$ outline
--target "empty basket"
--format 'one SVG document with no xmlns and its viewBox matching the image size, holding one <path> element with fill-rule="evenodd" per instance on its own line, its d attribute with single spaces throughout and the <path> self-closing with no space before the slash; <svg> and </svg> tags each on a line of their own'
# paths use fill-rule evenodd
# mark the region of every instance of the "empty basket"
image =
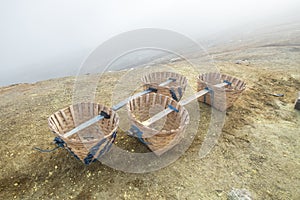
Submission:
<svg viewBox="0 0 300 200">
<path fill-rule="evenodd" d="M 215 73 L 207 73 L 199 75 L 198 80 L 198 91 L 205 89 L 208 89 L 210 92 L 203 96 L 199 97 L 199 99 L 198 100 L 212 106 L 221 111 L 224 111 L 232 106 L 234 102 L 238 99 L 239 95 L 245 90 L 246 86 L 245 82 L 234 77 L 223 74 Z M 213 86 L 217 84 L 225 82 L 229 84 L 222 88 L 220 88 Z"/>
<path fill-rule="evenodd" d="M 109 150 L 111 146 L 115 139 L 119 122 L 119 116 L 113 111 L 109 108 L 105 106 L 99 104 L 93 103 L 78 103 L 80 104 L 72 105 L 59 111 L 50 116 L 48 120 L 49 126 L 52 132 L 56 134 L 58 138 L 62 141 L 64 147 L 78 159 L 86 164 L 90 164 L 93 160 L 94 161 Z M 77 126 L 86 121 L 100 114 L 102 110 L 104 112 L 109 115 L 105 118 L 69 137 L 65 138 L 63 135 Z"/>
<path fill-rule="evenodd" d="M 157 89 L 157 93 L 172 97 L 174 100 L 179 101 L 182 97 L 186 88 L 187 84 L 187 78 L 179 74 L 172 72 L 153 72 L 155 73 L 150 73 L 146 75 L 141 79 L 144 84 L 144 89 L 153 88 Z M 164 86 L 160 86 L 158 85 L 166 81 L 170 78 L 176 80 Z"/>
<path fill-rule="evenodd" d="M 138 137 L 140 141 L 147 145 L 156 155 L 160 155 L 167 151 L 179 143 L 183 136 L 187 125 L 189 122 L 189 115 L 187 110 L 170 97 L 165 96 L 161 94 L 154 93 L 150 93 L 133 99 L 127 104 L 128 114 L 132 124 L 131 132 Z M 142 122 L 147 120 L 155 114 L 169 107 L 170 106 L 176 110 L 172 112 L 165 117 L 158 121 L 152 124 L 148 127 L 143 125 Z"/>
</svg>

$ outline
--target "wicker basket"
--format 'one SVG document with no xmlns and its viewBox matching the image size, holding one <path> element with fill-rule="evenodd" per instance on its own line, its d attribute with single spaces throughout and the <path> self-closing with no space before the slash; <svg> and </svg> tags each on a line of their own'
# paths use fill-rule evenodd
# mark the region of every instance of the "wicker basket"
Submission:
<svg viewBox="0 0 300 200">
<path fill-rule="evenodd" d="M 86 164 L 90 164 L 93 160 L 94 161 L 102 155 L 108 151 L 115 139 L 119 122 L 119 116 L 113 111 L 107 107 L 99 104 L 93 103 L 80 103 L 68 107 L 57 112 L 50 116 L 48 120 L 49 126 L 52 132 L 56 134 L 64 143 L 64 147 L 73 154 L 76 158 L 80 160 Z M 67 138 L 63 137 L 64 134 L 73 129 L 78 125 L 98 115 L 102 111 L 103 111 L 110 115 L 110 118 L 105 118 L 90 126 Z"/>
<path fill-rule="evenodd" d="M 227 75 L 216 73 L 205 73 L 207 74 L 203 74 L 199 75 L 198 80 L 198 91 L 205 89 L 205 88 L 210 90 L 210 92 L 205 95 L 200 97 L 198 100 L 212 106 L 221 111 L 224 111 L 232 106 L 234 102 L 238 99 L 239 95 L 245 90 L 246 86 L 245 82 L 234 77 L 229 76 Z M 212 86 L 223 82 L 227 82 L 230 84 L 222 88 Z"/>
<path fill-rule="evenodd" d="M 150 73 L 146 75 L 141 79 L 144 84 L 144 89 L 153 88 L 157 89 L 157 93 L 172 97 L 174 100 L 179 101 L 182 97 L 186 88 L 187 84 L 187 78 L 179 74 L 171 72 L 153 72 L 155 73 Z M 172 82 L 165 86 L 160 86 L 158 85 L 166 81 L 171 78 L 177 79 L 173 82 Z"/>
<path fill-rule="evenodd" d="M 135 130 L 132 130 L 133 134 L 138 135 L 136 131 L 140 133 L 139 139 L 149 147 L 156 155 L 160 155 L 167 151 L 179 143 L 183 136 L 187 125 L 189 122 L 189 115 L 187 110 L 170 97 L 165 96 L 161 94 L 154 93 L 150 93 L 136 98 L 131 100 L 127 105 L 128 113 L 130 119 L 132 123 L 132 127 L 135 127 Z M 152 116 L 151 114 L 151 110 L 158 108 L 162 110 L 166 109 L 170 105 L 174 107 L 172 108 L 176 108 L 178 112 L 174 111 L 165 117 L 158 121 L 148 127 L 144 126 L 142 122 L 148 119 Z M 152 114 L 159 113 L 157 112 Z"/>
</svg>

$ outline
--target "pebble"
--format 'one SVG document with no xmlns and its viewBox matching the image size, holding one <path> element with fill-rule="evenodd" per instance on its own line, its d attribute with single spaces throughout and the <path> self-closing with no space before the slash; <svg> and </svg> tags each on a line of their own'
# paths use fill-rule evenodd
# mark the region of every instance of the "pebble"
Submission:
<svg viewBox="0 0 300 200">
<path fill-rule="evenodd" d="M 88 179 L 91 175 L 91 172 L 88 171 L 87 175 Z"/>
<path fill-rule="evenodd" d="M 14 183 L 14 186 L 18 186 L 18 183 Z"/>
</svg>

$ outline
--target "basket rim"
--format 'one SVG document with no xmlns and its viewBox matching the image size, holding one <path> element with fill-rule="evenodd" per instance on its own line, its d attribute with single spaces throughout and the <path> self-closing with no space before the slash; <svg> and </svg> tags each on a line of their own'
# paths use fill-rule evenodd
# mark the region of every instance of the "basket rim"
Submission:
<svg viewBox="0 0 300 200">
<path fill-rule="evenodd" d="M 242 91 L 246 89 L 246 84 L 247 86 L 246 82 L 241 79 L 234 76 L 231 76 L 226 74 L 214 72 L 210 72 L 206 73 L 203 73 L 198 75 L 197 78 L 198 83 L 202 83 L 206 84 L 206 85 L 211 87 L 215 89 L 214 90 L 224 91 L 229 92 L 234 92 L 234 91 L 238 92 Z M 239 81 L 242 81 L 243 82 L 242 86 L 238 88 L 239 87 L 227 88 L 222 88 L 216 87 L 211 83 L 207 82 L 200 78 L 202 77 L 200 76 L 207 75 L 209 74 L 215 74 L 223 76 L 225 75 L 225 76 L 233 78 Z"/>
<path fill-rule="evenodd" d="M 188 80 L 186 76 L 180 74 L 175 72 L 165 71 L 163 72 L 151 72 L 143 75 L 141 79 L 142 83 L 145 85 L 157 85 L 157 87 L 163 88 L 167 88 L 182 87 L 186 87 L 188 83 Z M 182 80 L 178 86 L 171 86 L 167 85 L 163 86 L 159 86 L 160 83 L 155 82 L 145 81 L 146 80 L 145 77 L 147 77 L 151 75 L 152 74 L 162 74 L 165 73 L 169 73 L 173 75 L 176 75 L 174 76 L 170 76 L 173 77 L 177 76 L 181 78 Z"/>
<path fill-rule="evenodd" d="M 163 129 L 159 130 L 156 130 L 147 126 L 144 126 L 141 122 L 140 120 L 136 119 L 134 114 L 133 113 L 130 108 L 130 102 L 141 97 L 137 97 L 133 99 L 131 99 L 128 103 L 126 107 L 129 114 L 129 117 L 132 122 L 130 123 L 134 123 L 137 124 L 147 130 L 150 131 L 155 132 L 152 134 L 145 134 L 146 135 L 154 135 L 152 136 L 163 134 L 163 135 L 166 134 L 166 135 L 173 134 L 172 131 L 174 132 L 178 132 L 184 128 L 184 126 L 180 125 L 175 129 L 167 130 Z M 162 94 L 154 93 L 150 93 L 142 96 L 151 95 L 157 95 L 165 97 L 170 100 L 171 100 L 176 103 L 176 106 L 178 103 L 179 106 L 178 111 L 183 109 L 182 113 L 183 112 L 185 111 L 187 114 L 187 119 L 184 123 L 184 125 L 188 125 L 190 121 L 190 117 L 188 111 L 185 107 L 181 105 L 173 99 L 168 96 Z M 144 137 L 144 133 L 143 135 Z M 162 133 L 163 132 L 165 133 Z"/>
<path fill-rule="evenodd" d="M 113 133 L 117 131 L 119 124 L 120 118 L 117 112 L 114 111 L 109 107 L 103 104 L 94 102 L 78 102 L 80 103 L 73 104 L 63 108 L 55 112 L 51 115 L 48 118 L 48 126 L 51 132 L 55 134 L 61 138 L 62 139 L 69 142 L 74 143 L 90 144 L 103 139 L 105 138 L 106 139 L 110 138 L 113 134 Z M 105 135 L 102 138 L 92 139 L 88 141 L 83 141 L 79 138 L 80 139 L 72 138 L 73 137 L 68 138 L 64 137 L 64 135 L 65 133 L 62 134 L 57 130 L 50 128 L 54 125 L 52 121 L 52 117 L 55 117 L 56 114 L 59 113 L 64 110 L 80 104 L 93 104 L 103 106 L 103 107 L 108 109 L 111 112 L 115 114 L 116 120 L 114 127 L 109 134 Z"/>
</svg>

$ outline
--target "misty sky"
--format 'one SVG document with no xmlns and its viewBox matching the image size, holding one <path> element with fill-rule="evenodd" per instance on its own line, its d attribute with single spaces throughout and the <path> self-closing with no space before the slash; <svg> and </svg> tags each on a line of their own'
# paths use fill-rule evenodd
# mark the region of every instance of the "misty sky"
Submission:
<svg viewBox="0 0 300 200">
<path fill-rule="evenodd" d="M 32 82 L 60 76 L 75 75 L 81 64 L 91 51 L 103 42 L 114 36 L 127 31 L 143 28 L 158 28 L 172 30 L 188 36 L 196 40 L 215 34 L 219 34 L 239 25 L 253 24 L 270 20 L 275 22 L 279 19 L 291 16 L 300 9 L 300 0 L 197 0 L 193 1 L 185 0 L 178 1 L 174 0 L 151 0 L 147 1 L 139 0 L 82 1 L 66 0 L 28 0 L 24 1 L 10 0 L 1 0 L 0 8 L 0 86 L 22 82 Z"/>
</svg>

